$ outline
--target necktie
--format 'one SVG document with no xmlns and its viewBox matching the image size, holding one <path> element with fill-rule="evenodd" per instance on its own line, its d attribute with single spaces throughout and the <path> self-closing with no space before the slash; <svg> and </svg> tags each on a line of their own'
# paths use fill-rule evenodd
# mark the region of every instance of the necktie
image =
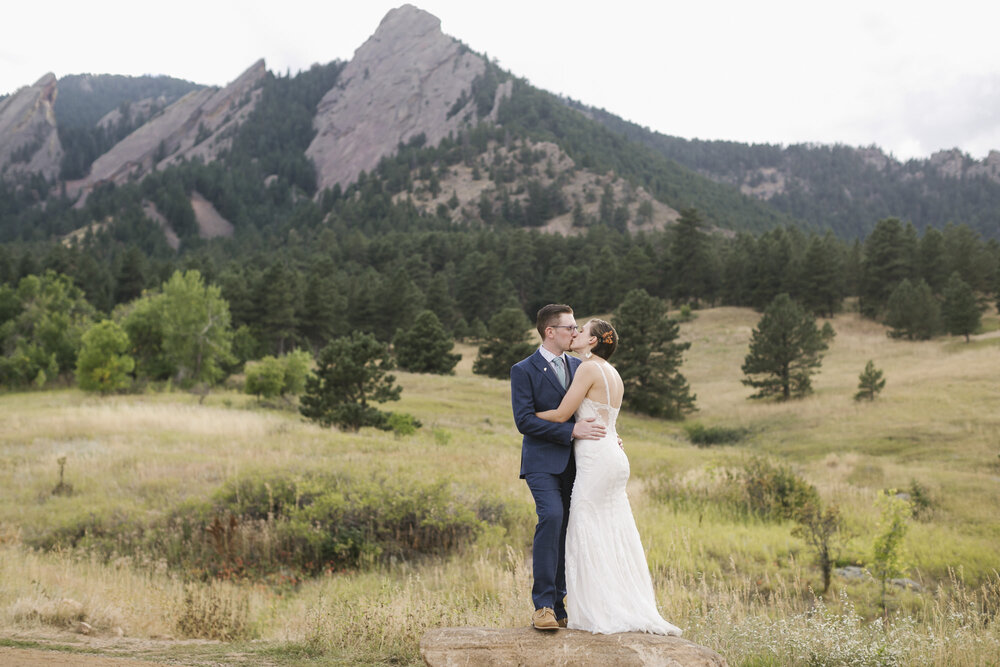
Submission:
<svg viewBox="0 0 1000 667">
<path fill-rule="evenodd" d="M 566 368 L 563 358 L 561 357 L 554 357 L 552 361 L 553 368 L 556 370 L 558 378 L 564 389 L 568 388 L 569 383 L 568 372 L 568 368 Z"/>
</svg>

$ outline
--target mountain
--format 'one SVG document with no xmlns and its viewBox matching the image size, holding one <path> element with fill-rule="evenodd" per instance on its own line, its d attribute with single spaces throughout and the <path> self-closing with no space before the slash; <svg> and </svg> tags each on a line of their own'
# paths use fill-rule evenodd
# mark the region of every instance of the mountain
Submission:
<svg viewBox="0 0 1000 667">
<path fill-rule="evenodd" d="M 487 62 L 458 41 L 441 33 L 440 19 L 411 5 L 404 5 L 387 13 L 374 34 L 359 48 L 341 74 L 337 85 L 322 98 L 317 108 L 315 122 L 317 134 L 305 153 L 316 164 L 319 187 L 345 186 L 354 181 L 361 170 L 370 171 L 385 156 L 392 154 L 399 144 L 421 134 L 427 145 L 436 145 L 445 137 L 476 121 L 496 121 L 496 100 L 509 94 L 509 87 L 492 90 L 485 106 L 477 99 L 476 85 L 487 71 Z"/>
<path fill-rule="evenodd" d="M 260 95 L 260 84 L 266 73 L 264 60 L 259 60 L 234 81 L 223 89 L 205 88 L 191 92 L 169 106 L 129 135 L 96 160 L 85 177 L 67 184 L 67 191 L 71 196 L 86 195 L 96 184 L 111 182 L 118 184 L 140 178 L 153 170 L 166 168 L 183 160 L 198 159 L 209 162 L 230 146 L 232 131 L 241 124 L 252 111 Z"/>
<path fill-rule="evenodd" d="M 926 159 L 900 161 L 876 147 L 852 147 L 840 145 L 801 144 L 786 146 L 746 144 L 736 142 L 691 140 L 661 134 L 626 121 L 606 111 L 567 101 L 568 105 L 601 122 L 610 129 L 720 183 L 726 183 L 792 217 L 835 232 L 845 238 L 865 236 L 879 220 L 894 216 L 911 222 L 919 229 L 944 227 L 947 223 L 965 223 L 988 238 L 1000 238 L 1000 152 L 994 150 L 980 162 L 956 149 L 939 151 Z"/>
<path fill-rule="evenodd" d="M 31 86 L 25 87 L 0 101 L 0 178 L 11 180 L 34 173 L 40 174 L 47 179 L 54 179 L 58 174 L 63 151 L 58 134 L 54 107 L 57 93 L 56 77 L 49 72 Z"/>
<path fill-rule="evenodd" d="M 782 226 L 832 230 L 843 239 L 864 236 L 881 219 L 895 215 L 921 228 L 963 221 L 987 237 L 1000 237 L 1000 154 L 979 163 L 953 151 L 902 164 L 875 148 L 809 145 L 782 147 L 679 139 L 647 130 L 611 114 L 539 90 L 441 31 L 439 18 L 407 4 L 389 13 L 348 63 L 333 62 L 292 76 L 274 76 L 260 60 L 225 88 L 211 88 L 165 77 L 74 76 L 57 82 L 51 76 L 0 101 L 0 179 L 14 189 L 0 208 L 0 238 L 11 239 L 61 234 L 115 217 L 115 208 L 138 197 L 145 211 L 157 210 L 182 239 L 197 230 L 196 212 L 210 203 L 235 231 L 280 224 L 303 198 L 319 203 L 324 215 L 347 190 L 370 188 L 372 174 L 390 205 L 411 205 L 416 212 L 475 228 L 524 227 L 577 235 L 598 224 L 632 232 L 665 228 L 686 209 L 695 208 L 709 230 L 760 233 Z M 112 196 L 82 225 L 56 207 L 44 214 L 24 212 L 47 198 L 64 194 L 82 211 L 96 188 L 143 183 L 141 195 Z M 381 206 L 364 213 L 357 223 L 366 226 L 386 211 Z M 23 181 L 31 171 L 42 174 L 27 188 Z M 65 102 L 56 102 L 59 89 L 66 89 Z"/>
<path fill-rule="evenodd" d="M 191 82 L 164 76 L 138 76 L 78 74 L 62 77 L 57 81 L 58 95 L 55 105 L 55 113 L 60 138 L 64 151 L 59 176 L 61 180 L 71 181 L 85 176 L 94 160 L 168 106 L 188 93 L 204 87 Z"/>
</svg>

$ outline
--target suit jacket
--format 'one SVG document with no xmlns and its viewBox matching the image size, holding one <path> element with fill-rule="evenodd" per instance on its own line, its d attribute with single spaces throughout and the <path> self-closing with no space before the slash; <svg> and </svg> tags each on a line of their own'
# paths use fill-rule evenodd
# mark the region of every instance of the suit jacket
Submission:
<svg viewBox="0 0 1000 667">
<path fill-rule="evenodd" d="M 566 468 L 573 451 L 572 431 L 574 426 L 574 419 L 564 423 L 549 422 L 536 417 L 534 413 L 557 408 L 566 392 L 554 371 L 537 349 L 534 354 L 511 367 L 511 397 L 514 418 L 518 431 L 523 435 L 520 478 L 531 472 L 562 473 Z M 567 356 L 571 382 L 580 361 L 576 357 Z"/>
</svg>

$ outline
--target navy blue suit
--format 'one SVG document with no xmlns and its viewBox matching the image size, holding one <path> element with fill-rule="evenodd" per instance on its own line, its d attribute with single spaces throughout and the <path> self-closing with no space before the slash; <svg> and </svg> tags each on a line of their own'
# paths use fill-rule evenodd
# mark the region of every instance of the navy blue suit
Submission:
<svg viewBox="0 0 1000 667">
<path fill-rule="evenodd" d="M 565 618 L 564 598 L 566 593 L 564 562 L 565 537 L 569 514 L 570 496 L 576 471 L 573 456 L 573 420 L 563 423 L 550 422 L 536 417 L 534 413 L 557 408 L 566 392 L 556 374 L 539 350 L 511 368 L 511 396 L 514 419 L 518 430 L 523 435 L 520 477 L 526 480 L 535 502 L 538 519 L 533 540 L 533 584 L 532 595 L 535 608 L 550 607 L 558 619 Z M 579 359 L 564 356 L 568 361 L 570 381 L 580 363 Z"/>
</svg>

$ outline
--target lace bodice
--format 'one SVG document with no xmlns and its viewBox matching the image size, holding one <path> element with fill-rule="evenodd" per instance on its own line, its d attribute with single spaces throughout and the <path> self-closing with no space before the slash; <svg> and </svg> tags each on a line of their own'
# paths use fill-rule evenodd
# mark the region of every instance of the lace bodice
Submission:
<svg viewBox="0 0 1000 667">
<path fill-rule="evenodd" d="M 606 362 L 597 362 L 604 382 L 606 393 L 606 404 L 587 397 L 584 398 L 576 413 L 577 420 L 595 417 L 607 428 L 609 434 L 616 434 L 616 423 L 620 408 L 616 408 L 611 405 L 610 388 L 606 373 Z"/>
</svg>

